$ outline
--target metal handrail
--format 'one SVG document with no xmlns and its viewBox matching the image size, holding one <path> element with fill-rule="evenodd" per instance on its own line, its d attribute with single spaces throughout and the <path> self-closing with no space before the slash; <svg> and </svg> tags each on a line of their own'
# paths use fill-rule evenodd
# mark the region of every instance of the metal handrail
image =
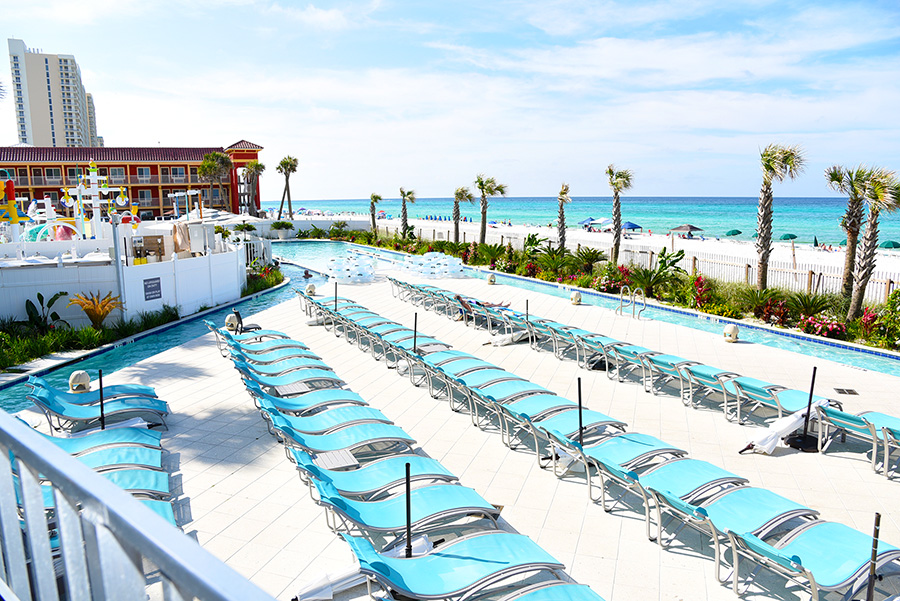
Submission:
<svg viewBox="0 0 900 601">
<path fill-rule="evenodd" d="M 631 290 L 630 286 L 626 285 L 623 285 L 620 290 L 620 296 L 619 294 L 620 301 L 619 305 L 615 312 L 618 315 L 624 315 L 624 308 L 629 306 L 633 304 L 634 300 Z M 629 302 L 625 302 L 626 296 L 626 290 L 628 291 L 627 296 Z"/>
<path fill-rule="evenodd" d="M 634 311 L 636 302 L 635 298 L 639 293 L 642 300 L 642 304 L 641 308 L 637 313 L 636 317 L 639 319 L 643 311 L 647 309 L 646 297 L 643 288 L 637 287 L 632 294 L 632 317 L 635 317 Z"/>
<path fill-rule="evenodd" d="M 156 568 L 165 600 L 182 601 L 195 598 L 205 601 L 275 601 L 271 597 L 169 524 L 150 509 L 4 411 L 0 410 L 0 567 L 0 591 L 11 600 L 33 599 L 54 601 L 58 600 L 57 577 L 63 578 L 69 599 L 114 599 L 144 601 L 147 595 L 148 578 L 144 570 L 145 560 Z M 53 488 L 55 522 L 51 525 L 58 535 L 59 550 L 52 550 L 42 492 L 42 481 Z M 24 510 L 20 521 L 19 502 Z"/>
</svg>

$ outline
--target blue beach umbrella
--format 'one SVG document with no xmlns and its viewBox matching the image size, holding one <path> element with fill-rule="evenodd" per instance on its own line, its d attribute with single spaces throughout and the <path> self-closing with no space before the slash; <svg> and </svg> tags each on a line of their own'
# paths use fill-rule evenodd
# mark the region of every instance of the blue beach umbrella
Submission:
<svg viewBox="0 0 900 601">
<path fill-rule="evenodd" d="M 642 227 L 632 222 L 628 221 L 622 225 L 622 230 L 642 230 Z"/>
<path fill-rule="evenodd" d="M 580 225 L 585 225 L 589 224 L 594 221 L 594 218 L 590 217 L 587 218 L 577 223 Z"/>
</svg>

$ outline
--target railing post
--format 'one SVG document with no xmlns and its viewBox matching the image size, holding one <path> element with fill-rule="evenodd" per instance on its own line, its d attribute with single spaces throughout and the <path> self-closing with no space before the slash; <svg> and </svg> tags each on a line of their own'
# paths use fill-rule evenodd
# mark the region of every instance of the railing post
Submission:
<svg viewBox="0 0 900 601">
<path fill-rule="evenodd" d="M 749 284 L 750 282 L 750 273 L 751 265 L 749 264 L 745 264 L 745 272 L 744 276 L 745 284 Z"/>
<path fill-rule="evenodd" d="M 893 282 L 890 278 L 886 281 L 885 290 L 885 300 L 886 302 L 889 296 L 890 296 L 892 287 L 893 286 Z"/>
<path fill-rule="evenodd" d="M 696 256 L 692 256 L 692 275 L 696 275 L 698 271 L 698 260 Z"/>
<path fill-rule="evenodd" d="M 813 270 L 809 270 L 808 272 L 807 283 L 807 293 L 811 293 L 812 289 L 814 274 Z"/>
</svg>

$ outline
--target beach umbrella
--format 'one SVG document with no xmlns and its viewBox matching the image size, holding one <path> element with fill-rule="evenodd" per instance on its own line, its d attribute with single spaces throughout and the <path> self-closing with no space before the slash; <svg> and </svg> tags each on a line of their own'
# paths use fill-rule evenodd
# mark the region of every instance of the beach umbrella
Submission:
<svg viewBox="0 0 900 601">
<path fill-rule="evenodd" d="M 591 224 L 594 220 L 594 218 L 590 217 L 587 218 L 577 223 L 580 225 L 586 225 Z"/>
<path fill-rule="evenodd" d="M 847 239 L 845 239 L 838 245 L 842 246 L 846 246 L 847 244 Z"/>
<path fill-rule="evenodd" d="M 792 240 L 797 239 L 798 236 L 794 234 L 790 233 L 787 233 L 782 235 L 779 239 L 782 240 Z"/>
<path fill-rule="evenodd" d="M 814 236 L 814 240 L 813 245 L 814 247 L 818 247 L 819 245 L 817 238 L 817 236 Z"/>
<path fill-rule="evenodd" d="M 590 222 L 590 225 L 595 226 L 604 226 L 609 225 L 612 223 L 612 219 L 608 218 L 603 218 L 599 219 L 595 219 Z"/>
<path fill-rule="evenodd" d="M 725 233 L 725 236 L 734 236 L 742 234 L 741 230 L 736 229 L 732 229 Z"/>
<path fill-rule="evenodd" d="M 640 226 L 632 222 L 628 221 L 622 225 L 622 230 L 635 230 L 642 229 L 642 226 Z"/>
<path fill-rule="evenodd" d="M 895 249 L 900 248 L 900 242 L 892 240 L 888 240 L 879 244 L 879 248 L 890 249 Z"/>
<path fill-rule="evenodd" d="M 752 236 L 752 238 L 758 238 L 758 232 L 755 232 Z"/>
<path fill-rule="evenodd" d="M 671 229 L 668 231 L 679 232 L 685 232 L 704 231 L 703 229 L 693 225 L 689 224 L 685 224 Z"/>
</svg>

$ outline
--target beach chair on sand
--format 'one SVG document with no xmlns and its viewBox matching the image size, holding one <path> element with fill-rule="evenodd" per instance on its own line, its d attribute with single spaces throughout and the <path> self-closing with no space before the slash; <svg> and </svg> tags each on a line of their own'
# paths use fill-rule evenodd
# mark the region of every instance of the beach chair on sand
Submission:
<svg viewBox="0 0 900 601">
<path fill-rule="evenodd" d="M 646 489 L 652 496 L 657 512 L 657 541 L 661 548 L 668 548 L 682 528 L 687 527 L 711 537 L 714 547 L 716 576 L 719 582 L 727 581 L 728 575 L 722 575 L 723 554 L 721 545 L 729 531 L 751 532 L 756 536 L 766 538 L 775 531 L 796 520 L 814 520 L 818 512 L 763 488 L 747 486 L 731 486 L 710 497 L 693 502 L 682 499 L 679 495 L 681 490 L 670 491 L 655 487 L 648 482 Z M 678 525 L 669 537 L 664 536 L 668 521 L 673 521 Z"/>
<path fill-rule="evenodd" d="M 377 585 L 388 599 L 402 598 L 420 600 L 449 600 L 464 601 L 477 596 L 489 589 L 513 578 L 522 579 L 525 575 L 546 572 L 560 580 L 563 565 L 526 536 L 502 531 L 488 531 L 469 534 L 442 545 L 427 554 L 407 559 L 397 558 L 378 553 L 370 542 L 362 538 L 342 534 L 358 560 L 361 573 L 366 576 L 369 594 L 374 599 L 373 585 Z"/>
<path fill-rule="evenodd" d="M 349 532 L 354 529 L 386 533 L 398 533 L 404 532 L 407 524 L 406 506 L 408 501 L 411 509 L 410 521 L 412 528 L 419 532 L 431 524 L 452 522 L 464 517 L 477 516 L 489 519 L 494 528 L 498 528 L 497 522 L 500 512 L 473 489 L 455 484 L 437 484 L 412 488 L 408 500 L 405 491 L 380 500 L 360 501 L 341 496 L 334 486 L 327 482 L 314 480 L 313 484 L 318 493 L 318 504 L 326 508 L 326 522 L 331 530 Z"/>
<path fill-rule="evenodd" d="M 741 557 L 747 558 L 763 567 L 799 584 L 811 594 L 812 601 L 818 601 L 821 592 L 846 590 L 843 599 L 852 599 L 867 586 L 872 555 L 872 537 L 840 523 L 816 520 L 794 529 L 772 546 L 751 533 L 740 534 L 734 531 L 729 531 L 734 566 L 733 589 L 736 594 L 741 595 L 739 576 L 739 562 Z M 877 576 L 900 573 L 900 549 L 882 541 L 878 545 L 875 561 Z M 746 591 L 755 575 L 755 571 L 744 582 Z"/>
<path fill-rule="evenodd" d="M 818 452 L 823 452 L 834 442 L 834 436 L 829 436 L 832 428 L 838 433 L 872 444 L 871 463 L 873 470 L 877 471 L 877 462 L 879 447 L 883 445 L 887 450 L 887 440 L 885 430 L 900 430 L 900 418 L 877 412 L 864 412 L 856 415 L 848 413 L 826 406 L 816 406 L 818 417 Z M 886 474 L 889 457 L 886 450 L 883 465 Z"/>
<path fill-rule="evenodd" d="M 311 455 L 301 449 L 291 448 L 287 456 L 295 463 L 302 480 L 310 486 L 310 492 L 314 490 L 312 479 L 330 483 L 343 497 L 354 497 L 366 500 L 377 499 L 394 489 L 405 485 L 405 465 L 410 464 L 410 481 L 418 483 L 456 482 L 458 478 L 450 472 L 439 462 L 431 458 L 415 454 L 394 455 L 367 463 L 355 470 L 331 470 L 316 464 Z"/>
<path fill-rule="evenodd" d="M 101 421 L 101 405 L 75 405 L 62 400 L 45 389 L 36 389 L 26 394 L 26 398 L 34 403 L 47 418 L 51 429 L 58 431 L 68 431 L 73 432 L 99 426 Z M 152 424 L 166 426 L 165 417 L 168 413 L 168 406 L 164 401 L 154 398 L 139 397 L 116 399 L 103 403 L 102 414 L 108 424 L 132 418 L 139 417 Z"/>
</svg>

